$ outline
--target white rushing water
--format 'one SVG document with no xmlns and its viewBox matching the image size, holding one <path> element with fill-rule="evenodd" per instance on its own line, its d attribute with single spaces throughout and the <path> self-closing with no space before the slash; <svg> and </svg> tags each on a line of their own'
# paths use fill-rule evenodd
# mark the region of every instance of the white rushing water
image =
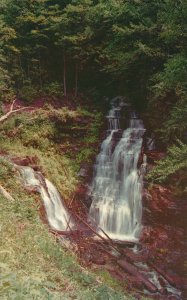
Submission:
<svg viewBox="0 0 187 300">
<path fill-rule="evenodd" d="M 36 188 L 37 190 L 41 195 L 45 208 L 48 221 L 51 228 L 55 230 L 61 231 L 65 231 L 69 230 L 68 223 L 71 228 L 72 228 L 73 224 L 70 220 L 70 216 L 68 212 L 64 206 L 63 203 L 62 199 L 58 191 L 54 185 L 47 179 L 44 178 L 39 172 L 35 172 L 31 167 L 19 167 L 20 171 L 23 177 L 25 185 L 28 187 Z"/>
<path fill-rule="evenodd" d="M 95 223 L 98 227 L 105 231 L 110 238 L 120 240 L 137 241 L 140 235 L 141 229 L 142 207 L 142 193 L 143 177 L 146 167 L 146 156 L 144 156 L 142 165 L 138 169 L 138 162 L 140 157 L 143 141 L 142 137 L 145 131 L 142 120 L 136 118 L 134 113 L 130 121 L 129 128 L 124 131 L 120 140 L 116 143 L 115 136 L 120 131 L 119 112 L 119 108 L 113 107 L 108 116 L 109 126 L 109 134 L 103 142 L 101 146 L 101 151 L 96 160 L 95 175 L 90 190 L 90 194 L 92 199 L 92 203 L 90 209 L 90 220 Z"/>
</svg>

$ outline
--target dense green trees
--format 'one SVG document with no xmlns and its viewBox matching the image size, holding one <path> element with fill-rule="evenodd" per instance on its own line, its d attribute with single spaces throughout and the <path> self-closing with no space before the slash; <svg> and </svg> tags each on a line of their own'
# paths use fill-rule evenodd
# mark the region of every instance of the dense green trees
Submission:
<svg viewBox="0 0 187 300">
<path fill-rule="evenodd" d="M 63 83 L 65 91 L 68 83 L 70 91 L 77 86 L 77 75 L 79 71 L 84 79 L 84 70 L 95 71 L 101 74 L 97 76 L 110 78 L 108 85 L 115 83 L 115 92 L 120 92 L 128 94 L 130 98 L 136 102 L 142 101 L 143 104 L 151 89 L 154 97 L 163 98 L 171 90 L 179 89 L 178 85 L 185 83 L 186 67 L 185 38 L 186 40 L 185 23 L 187 10 L 185 1 L 178 1 L 168 0 L 155 2 L 143 0 L 123 1 L 118 0 L 98 1 L 85 0 L 71 1 L 51 1 L 47 0 L 31 1 L 27 0 L 21 1 L 13 0 L 1 1 L 1 17 L 5 23 L 16 34 L 12 38 L 12 53 L 7 53 L 9 57 L 9 69 L 18 89 L 27 81 L 39 84 L 41 89 L 45 82 L 56 80 Z M 90 81 L 90 85 L 94 86 L 95 82 Z"/>
<path fill-rule="evenodd" d="M 0 0 L 0 34 L 1 38 L 0 45 L 0 87 L 2 100 L 6 98 L 9 90 L 11 96 L 13 91 L 24 99 L 31 99 L 39 93 L 49 92 L 51 86 L 61 88 L 65 96 L 69 93 L 73 93 L 76 97 L 78 92 L 92 92 L 93 96 L 96 90 L 101 99 L 102 95 L 112 96 L 118 94 L 123 94 L 133 102 L 139 110 L 147 113 L 148 127 L 156 132 L 158 138 L 165 146 L 179 138 L 185 143 L 187 127 L 187 94 L 186 90 L 187 74 L 187 28 L 186 24 L 187 16 L 187 2 L 183 0 L 106 0 L 68 0 L 64 1 L 54 0 Z"/>
</svg>

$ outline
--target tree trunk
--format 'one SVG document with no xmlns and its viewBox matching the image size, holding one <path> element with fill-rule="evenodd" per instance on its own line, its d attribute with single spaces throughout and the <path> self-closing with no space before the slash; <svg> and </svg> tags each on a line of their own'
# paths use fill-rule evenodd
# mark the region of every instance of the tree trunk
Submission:
<svg viewBox="0 0 187 300">
<path fill-rule="evenodd" d="M 63 60 L 64 64 L 63 73 L 63 78 L 64 92 L 64 96 L 66 97 L 67 96 L 67 92 L 66 77 L 66 57 L 64 53 Z"/>
<path fill-rule="evenodd" d="M 25 75 L 24 77 L 24 71 L 22 67 L 21 56 L 20 54 L 18 60 L 19 58 L 19 64 L 21 72 L 21 84 L 23 84 L 24 80 Z"/>
<path fill-rule="evenodd" d="M 158 292 L 158 291 L 157 287 L 142 274 L 140 273 L 137 267 L 131 264 L 126 261 L 121 259 L 117 261 L 118 265 L 128 273 L 139 280 L 139 281 L 143 283 L 146 288 L 152 293 L 154 293 Z"/>
<path fill-rule="evenodd" d="M 76 62 L 75 69 L 75 97 L 77 97 L 78 89 L 78 65 Z"/>
<path fill-rule="evenodd" d="M 42 76 L 42 72 L 41 61 L 41 57 L 40 48 L 39 50 L 39 75 L 40 87 L 41 91 L 43 87 Z"/>
</svg>

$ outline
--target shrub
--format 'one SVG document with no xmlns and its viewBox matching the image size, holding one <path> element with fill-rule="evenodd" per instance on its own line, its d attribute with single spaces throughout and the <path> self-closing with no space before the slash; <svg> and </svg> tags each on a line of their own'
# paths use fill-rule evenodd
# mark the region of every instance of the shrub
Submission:
<svg viewBox="0 0 187 300">
<path fill-rule="evenodd" d="M 148 179 L 159 183 L 167 181 L 167 179 L 171 178 L 171 176 L 177 175 L 180 171 L 180 175 L 181 179 L 184 175 L 185 179 L 186 182 L 187 178 L 187 145 L 183 143 L 179 140 L 177 140 L 177 144 L 172 146 L 168 149 L 168 153 L 165 159 L 158 161 L 156 166 L 151 170 L 147 176 Z"/>
<path fill-rule="evenodd" d="M 36 87 L 32 85 L 27 83 L 28 84 L 25 84 L 19 92 L 19 97 L 29 103 L 30 103 L 37 97 L 39 93 Z"/>
<path fill-rule="evenodd" d="M 63 86 L 59 83 L 56 81 L 49 83 L 44 86 L 43 91 L 46 95 L 59 98 L 63 97 L 64 93 L 63 95 Z"/>
</svg>

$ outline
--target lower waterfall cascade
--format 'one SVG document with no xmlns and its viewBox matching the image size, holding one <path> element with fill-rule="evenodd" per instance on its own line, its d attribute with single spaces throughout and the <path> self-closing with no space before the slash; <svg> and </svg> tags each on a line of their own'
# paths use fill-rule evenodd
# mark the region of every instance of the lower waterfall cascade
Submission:
<svg viewBox="0 0 187 300">
<path fill-rule="evenodd" d="M 20 172 L 23 178 L 25 186 L 28 187 L 36 188 L 36 189 L 40 194 L 43 201 L 48 221 L 51 228 L 58 231 L 67 231 L 70 229 L 68 228 L 73 228 L 74 223 L 73 225 L 72 219 L 69 214 L 64 205 L 61 197 L 56 187 L 47 179 L 43 177 L 41 173 L 37 172 L 36 172 L 30 167 L 19 167 Z"/>
<path fill-rule="evenodd" d="M 146 168 L 146 155 L 142 155 L 142 150 L 143 136 L 145 131 L 142 120 L 138 119 L 137 115 L 133 112 L 131 116 L 128 128 L 122 132 L 120 128 L 120 105 L 118 106 L 114 104 L 107 117 L 109 125 L 108 135 L 101 145 L 101 150 L 96 159 L 95 171 L 95 175 L 91 184 L 89 194 L 92 198 L 92 202 L 89 213 L 90 221 L 96 225 L 99 228 L 107 234 L 111 238 L 116 240 L 137 241 L 139 239 L 142 227 L 141 223 L 142 215 L 142 194 L 143 178 Z M 142 161 L 139 167 L 140 156 L 142 156 Z"/>
</svg>

